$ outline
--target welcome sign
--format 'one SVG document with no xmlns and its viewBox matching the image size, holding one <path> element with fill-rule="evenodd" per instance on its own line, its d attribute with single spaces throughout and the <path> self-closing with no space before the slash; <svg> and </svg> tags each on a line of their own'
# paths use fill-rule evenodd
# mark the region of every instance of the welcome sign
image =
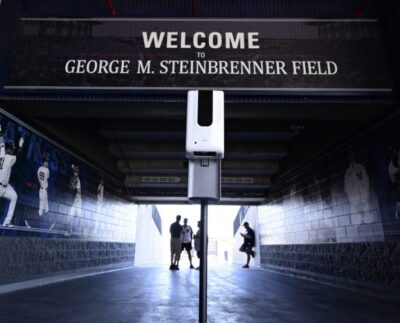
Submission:
<svg viewBox="0 0 400 323">
<path fill-rule="evenodd" d="M 66 90 L 164 90 L 219 89 L 231 91 L 286 92 L 290 93 L 307 92 L 379 92 L 386 93 L 391 92 L 391 78 L 383 43 L 376 20 L 363 20 L 229 19 L 73 19 L 22 18 L 12 66 L 5 86 L 7 90 L 29 89 Z"/>
</svg>

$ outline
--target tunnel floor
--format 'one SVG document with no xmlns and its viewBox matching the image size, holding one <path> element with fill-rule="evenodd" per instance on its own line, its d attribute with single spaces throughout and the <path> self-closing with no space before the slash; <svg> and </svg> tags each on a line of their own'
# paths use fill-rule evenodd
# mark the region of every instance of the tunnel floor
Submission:
<svg viewBox="0 0 400 323">
<path fill-rule="evenodd" d="M 198 322 L 198 281 L 199 271 L 187 268 L 183 263 L 181 270 L 175 272 L 169 271 L 167 267 L 140 267 L 93 276 L 2 295 L 0 297 L 0 322 L 117 322 Z M 210 264 L 208 290 L 208 322 L 215 322 L 384 322 L 400 322 L 400 302 L 386 300 L 290 277 L 254 268 L 244 269 L 236 265 L 224 265 Z"/>
</svg>

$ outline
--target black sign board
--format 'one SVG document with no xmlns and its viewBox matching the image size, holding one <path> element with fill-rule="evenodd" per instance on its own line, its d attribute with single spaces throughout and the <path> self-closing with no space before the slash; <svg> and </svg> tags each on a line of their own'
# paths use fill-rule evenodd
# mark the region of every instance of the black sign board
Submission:
<svg viewBox="0 0 400 323">
<path fill-rule="evenodd" d="M 5 86 L 6 90 L 30 89 L 59 90 L 155 90 L 219 89 L 233 91 L 332 93 L 363 93 L 367 92 L 389 93 L 392 87 L 390 71 L 377 21 L 372 20 L 237 19 L 84 19 L 22 18 L 18 39 L 12 65 Z"/>
</svg>

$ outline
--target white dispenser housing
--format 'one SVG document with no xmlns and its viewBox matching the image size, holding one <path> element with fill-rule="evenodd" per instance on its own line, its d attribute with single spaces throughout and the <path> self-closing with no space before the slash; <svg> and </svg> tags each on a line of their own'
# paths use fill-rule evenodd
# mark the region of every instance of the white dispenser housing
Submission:
<svg viewBox="0 0 400 323">
<path fill-rule="evenodd" d="M 224 156 L 224 91 L 189 91 L 187 102 L 187 120 L 186 143 L 186 155 L 188 159 L 222 159 Z"/>
</svg>

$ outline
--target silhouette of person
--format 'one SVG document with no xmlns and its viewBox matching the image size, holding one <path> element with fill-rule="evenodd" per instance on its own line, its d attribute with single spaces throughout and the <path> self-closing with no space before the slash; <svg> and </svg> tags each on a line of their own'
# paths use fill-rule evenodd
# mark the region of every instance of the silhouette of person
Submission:
<svg viewBox="0 0 400 323">
<path fill-rule="evenodd" d="M 171 254 L 171 264 L 169 269 L 172 270 L 179 270 L 179 260 L 180 260 L 182 237 L 181 238 L 182 232 L 182 227 L 180 224 L 181 216 L 177 214 L 175 222 L 171 224 L 170 228 L 171 240 L 170 238 Z"/>
<path fill-rule="evenodd" d="M 193 237 L 194 241 L 194 245 L 196 252 L 198 258 L 201 259 L 200 246 L 201 233 L 200 231 L 201 221 L 198 221 L 198 225 L 197 225 L 199 229 L 198 229 L 196 233 Z M 198 270 L 200 269 L 200 266 L 199 266 L 195 269 Z"/>
<path fill-rule="evenodd" d="M 244 222 L 243 226 L 244 226 L 247 231 L 246 234 L 240 233 L 243 238 L 244 238 L 244 242 L 240 248 L 239 251 L 244 252 L 247 254 L 247 263 L 242 267 L 245 268 L 249 268 L 250 256 L 255 257 L 255 251 L 252 250 L 255 245 L 255 235 L 254 230 L 250 227 L 248 222 Z"/>
<path fill-rule="evenodd" d="M 188 219 L 186 217 L 184 220 L 184 223 L 182 227 L 182 240 L 181 251 L 186 250 L 188 254 L 190 265 L 190 269 L 194 269 L 194 267 L 192 264 L 191 249 L 192 251 L 192 240 L 193 232 L 191 226 L 186 223 L 188 223 Z"/>
</svg>

